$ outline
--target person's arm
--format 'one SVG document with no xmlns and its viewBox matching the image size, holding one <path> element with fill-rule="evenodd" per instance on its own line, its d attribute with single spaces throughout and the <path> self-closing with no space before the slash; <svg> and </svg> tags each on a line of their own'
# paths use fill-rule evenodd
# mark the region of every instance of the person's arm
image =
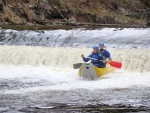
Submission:
<svg viewBox="0 0 150 113">
<path fill-rule="evenodd" d="M 99 59 L 102 60 L 103 63 L 106 63 L 105 59 L 100 53 L 99 55 Z"/>
<path fill-rule="evenodd" d="M 82 57 L 84 62 L 87 62 L 91 59 L 89 58 L 85 58 L 84 55 L 81 55 L 81 57 Z M 87 57 L 91 57 L 91 53 L 90 55 Z"/>
<path fill-rule="evenodd" d="M 108 59 L 111 60 L 112 60 L 111 55 L 109 51 L 105 50 L 105 53 Z"/>
</svg>

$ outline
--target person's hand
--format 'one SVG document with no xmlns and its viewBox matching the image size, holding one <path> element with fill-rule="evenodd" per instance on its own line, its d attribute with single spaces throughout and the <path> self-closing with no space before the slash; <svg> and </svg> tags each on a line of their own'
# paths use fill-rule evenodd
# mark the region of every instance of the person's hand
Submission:
<svg viewBox="0 0 150 113">
<path fill-rule="evenodd" d="M 84 56 L 82 53 L 81 57 L 83 58 Z"/>
<path fill-rule="evenodd" d="M 111 61 L 112 61 L 112 58 L 108 59 Z"/>
<path fill-rule="evenodd" d="M 107 63 L 106 60 L 103 60 L 103 63 Z"/>
</svg>

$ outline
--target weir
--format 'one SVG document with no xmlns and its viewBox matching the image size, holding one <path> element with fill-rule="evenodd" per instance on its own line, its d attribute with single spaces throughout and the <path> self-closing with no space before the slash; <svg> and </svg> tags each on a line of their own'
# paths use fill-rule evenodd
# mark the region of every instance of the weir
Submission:
<svg viewBox="0 0 150 113">
<path fill-rule="evenodd" d="M 0 45 L 14 45 L 33 46 L 37 46 L 56 47 L 91 47 L 96 44 L 97 44 L 101 41 L 104 42 L 107 47 L 112 48 L 149 48 L 150 38 L 150 30 L 149 28 L 145 29 L 124 28 L 124 29 L 111 28 L 97 29 L 94 30 L 90 29 L 83 29 L 79 28 L 81 29 L 65 30 L 55 30 L 35 31 L 25 30 L 21 31 L 11 30 L 7 30 L 1 29 L 0 32 Z"/>
</svg>

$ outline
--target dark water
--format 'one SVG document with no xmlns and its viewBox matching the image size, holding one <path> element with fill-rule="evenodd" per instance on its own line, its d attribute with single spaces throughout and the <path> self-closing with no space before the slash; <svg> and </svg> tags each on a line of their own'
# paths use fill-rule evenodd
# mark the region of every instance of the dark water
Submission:
<svg viewBox="0 0 150 113">
<path fill-rule="evenodd" d="M 70 30 L 78 28 L 95 29 L 102 28 L 104 28 L 104 26 L 64 26 L 66 25 L 55 26 L 49 25 L 49 26 L 35 25 L 0 25 L 0 27 L 2 27 L 4 29 L 21 30 L 58 30 L 59 29 Z"/>
<path fill-rule="evenodd" d="M 42 26 L 38 25 L 40 26 L 36 25 L 38 26 L 34 25 L 32 26 L 26 25 L 0 25 L 0 27 L 4 28 L 2 29 L 7 29 L 20 30 L 55 30 L 60 29 L 69 30 L 74 28 L 78 28 L 80 27 L 74 26 Z"/>
<path fill-rule="evenodd" d="M 41 90 L 34 92 L 35 91 L 30 91 L 26 93 L 10 94 L 12 93 L 4 94 L 0 94 L 0 112 L 3 113 L 64 113 L 74 113 L 88 113 L 92 112 L 93 113 L 97 112 L 108 113 L 128 113 L 132 112 L 149 113 L 150 111 L 150 88 L 137 88 L 133 88 L 111 89 L 106 89 L 102 90 L 98 89 L 96 90 L 78 89 L 74 90 L 64 91 L 58 90 L 60 91 L 53 90 L 39 91 Z M 19 86 L 16 85 L 16 87 L 11 87 L 10 89 L 17 89 L 17 87 L 19 87 L 18 91 L 20 87 L 28 87 L 30 86 L 25 86 L 25 84 L 21 84 L 17 82 L 13 84 L 18 84 Z M 2 90 L 9 89 L 10 86 L 8 85 L 3 85 L 5 84 L 1 85 Z M 35 86 L 37 85 L 36 83 Z"/>
<path fill-rule="evenodd" d="M 0 25 L 0 27 L 4 28 L 2 29 L 6 29 L 21 30 L 56 30 L 60 29 L 69 30 L 76 28 L 81 28 L 92 29 L 107 28 L 149 28 L 147 27 L 146 27 L 142 26 L 144 27 L 138 26 L 129 26 L 115 25 L 116 26 L 109 24 L 111 25 L 102 24 L 104 25 L 94 25 L 96 26 L 92 25 L 94 26 L 90 25 L 75 25 L 77 26 L 71 25 Z"/>
</svg>

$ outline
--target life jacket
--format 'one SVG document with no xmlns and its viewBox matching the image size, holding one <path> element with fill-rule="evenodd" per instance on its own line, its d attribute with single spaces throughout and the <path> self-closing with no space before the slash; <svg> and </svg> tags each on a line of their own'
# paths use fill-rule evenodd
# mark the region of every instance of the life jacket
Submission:
<svg viewBox="0 0 150 113">
<path fill-rule="evenodd" d="M 97 59 L 99 59 L 98 54 L 100 53 L 93 53 L 92 51 L 91 58 Z M 93 60 L 91 59 L 91 62 L 98 62 L 98 60 Z"/>
<path fill-rule="evenodd" d="M 100 68 L 102 68 L 106 67 L 106 65 L 100 61 L 101 60 L 103 59 L 99 59 L 99 54 L 98 56 L 99 53 L 96 54 L 92 53 L 92 58 L 97 59 L 99 60 L 97 60 L 91 60 L 91 63 L 96 66 Z"/>
<path fill-rule="evenodd" d="M 103 50 L 99 50 L 99 53 L 102 54 L 102 55 L 106 60 L 107 56 L 104 49 Z"/>
</svg>

